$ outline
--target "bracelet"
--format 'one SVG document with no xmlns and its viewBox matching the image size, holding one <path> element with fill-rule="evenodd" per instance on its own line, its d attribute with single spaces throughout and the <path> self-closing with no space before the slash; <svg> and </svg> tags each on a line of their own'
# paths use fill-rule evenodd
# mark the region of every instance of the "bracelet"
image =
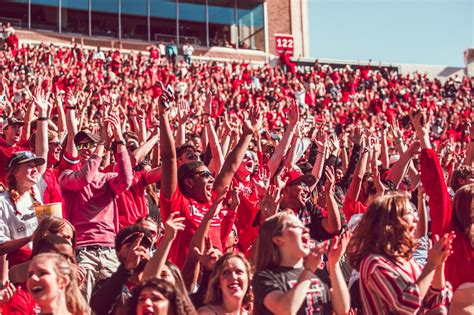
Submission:
<svg viewBox="0 0 474 315">
<path fill-rule="evenodd" d="M 368 147 L 364 147 L 362 151 L 362 154 L 367 153 L 369 153 L 370 149 Z"/>
<path fill-rule="evenodd" d="M 73 106 L 66 106 L 66 109 L 71 110 L 76 110 L 77 109 L 77 105 Z"/>
<path fill-rule="evenodd" d="M 118 144 L 126 145 L 126 141 L 124 140 L 115 140 L 114 143 L 115 141 L 115 145 L 120 145 Z"/>
<path fill-rule="evenodd" d="M 48 121 L 49 119 L 49 117 L 39 117 L 38 116 L 37 121 Z"/>
</svg>

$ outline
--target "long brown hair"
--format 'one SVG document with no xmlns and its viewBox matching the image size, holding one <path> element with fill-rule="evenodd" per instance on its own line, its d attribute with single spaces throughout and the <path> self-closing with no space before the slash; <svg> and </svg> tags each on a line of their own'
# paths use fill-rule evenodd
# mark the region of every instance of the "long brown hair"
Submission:
<svg viewBox="0 0 474 315">
<path fill-rule="evenodd" d="M 65 294 L 66 304 L 69 311 L 70 312 L 75 315 L 83 315 L 90 314 L 90 310 L 89 306 L 80 291 L 78 285 L 77 281 L 77 277 L 76 266 L 70 263 L 63 255 L 55 253 L 42 253 L 35 256 L 32 260 L 32 262 L 37 260 L 44 259 L 48 261 L 53 262 L 53 266 L 54 270 L 58 277 L 65 277 L 69 280 L 67 285 L 65 289 Z"/>
<path fill-rule="evenodd" d="M 292 211 L 283 211 L 272 216 L 265 220 L 261 226 L 260 225 L 259 234 L 256 243 L 256 257 L 255 262 L 256 270 L 258 271 L 276 267 L 280 265 L 282 259 L 279 247 L 273 242 L 273 237 L 281 235 L 286 225 L 287 219 L 291 216 L 295 216 Z"/>
<path fill-rule="evenodd" d="M 474 193 L 474 183 L 463 186 L 457 190 L 453 200 L 453 207 L 452 205 L 453 213 L 453 221 L 456 228 L 463 232 L 465 236 L 469 236 L 471 226 L 474 222 L 472 222 L 472 201 Z"/>
<path fill-rule="evenodd" d="M 204 304 L 219 305 L 223 305 L 223 298 L 221 290 L 219 287 L 219 279 L 222 274 L 225 263 L 232 258 L 239 258 L 243 262 L 248 279 L 248 287 L 243 300 L 242 305 L 243 308 L 249 310 L 253 302 L 253 293 L 251 287 L 251 282 L 252 276 L 251 267 L 244 255 L 238 252 L 228 252 L 221 256 L 218 260 L 211 274 L 209 281 L 207 290 L 204 301 Z"/>
<path fill-rule="evenodd" d="M 398 192 L 394 192 L 378 198 L 373 201 L 364 214 L 361 220 L 355 230 L 347 249 L 347 253 L 351 266 L 358 270 L 362 261 L 370 254 L 378 254 L 383 255 L 393 260 L 400 258 L 411 259 L 416 245 L 415 241 L 411 237 L 409 233 L 409 226 L 402 217 L 409 212 L 409 199 L 407 193 Z"/>
</svg>

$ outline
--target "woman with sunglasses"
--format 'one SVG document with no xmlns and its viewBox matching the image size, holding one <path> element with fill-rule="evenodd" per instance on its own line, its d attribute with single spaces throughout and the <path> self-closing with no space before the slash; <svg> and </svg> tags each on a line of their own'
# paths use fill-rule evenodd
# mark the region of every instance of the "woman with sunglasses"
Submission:
<svg viewBox="0 0 474 315">
<path fill-rule="evenodd" d="M 326 271 L 321 269 L 322 256 L 327 250 L 329 242 L 320 243 L 313 247 L 309 231 L 290 209 L 277 214 L 265 220 L 261 226 L 256 246 L 256 272 L 253 278 L 252 283 L 255 298 L 254 307 L 254 314 L 333 314 L 346 314 L 350 307 L 350 297 L 339 263 L 340 258 L 344 252 L 350 236 L 346 233 L 339 239 L 335 238 L 330 250 L 328 264 L 329 278 Z"/>
<path fill-rule="evenodd" d="M 452 296 L 451 286 L 444 281 L 444 265 L 451 252 L 454 235 L 449 233 L 441 237 L 435 236 L 434 244 L 428 252 L 427 261 L 423 269 L 413 260 L 413 252 L 416 247 L 415 238 L 418 222 L 418 216 L 411 206 L 409 200 L 409 196 L 405 193 L 393 193 L 375 199 L 367 209 L 354 232 L 348 248 L 349 263 L 360 272 L 360 280 L 359 285 L 363 311 L 364 314 L 415 314 L 427 312 L 446 312 L 446 308 Z"/>
</svg>

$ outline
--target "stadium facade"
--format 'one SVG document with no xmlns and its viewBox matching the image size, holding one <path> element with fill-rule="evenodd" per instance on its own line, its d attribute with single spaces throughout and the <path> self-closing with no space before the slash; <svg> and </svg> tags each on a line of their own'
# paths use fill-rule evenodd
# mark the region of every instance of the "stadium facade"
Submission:
<svg viewBox="0 0 474 315">
<path fill-rule="evenodd" d="M 294 53 L 294 56 L 304 57 L 309 55 L 309 44 L 307 28 L 307 0 L 252 0 L 248 1 L 234 0 L 0 0 L 0 22 L 10 22 L 15 28 L 49 32 L 60 35 L 83 36 L 123 41 L 138 41 L 151 43 L 173 41 L 179 45 L 189 42 L 198 48 L 209 50 L 216 47 L 238 50 L 239 55 L 250 50 L 274 55 L 283 49 Z"/>
</svg>

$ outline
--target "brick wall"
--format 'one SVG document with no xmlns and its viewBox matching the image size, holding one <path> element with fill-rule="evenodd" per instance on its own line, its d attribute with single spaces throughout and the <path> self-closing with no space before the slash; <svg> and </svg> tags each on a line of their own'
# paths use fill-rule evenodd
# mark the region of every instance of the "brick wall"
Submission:
<svg viewBox="0 0 474 315">
<path fill-rule="evenodd" d="M 291 23 L 290 0 L 267 0 L 268 22 L 269 48 L 271 54 L 276 54 L 275 39 L 275 33 L 288 34 L 292 34 Z"/>
</svg>

